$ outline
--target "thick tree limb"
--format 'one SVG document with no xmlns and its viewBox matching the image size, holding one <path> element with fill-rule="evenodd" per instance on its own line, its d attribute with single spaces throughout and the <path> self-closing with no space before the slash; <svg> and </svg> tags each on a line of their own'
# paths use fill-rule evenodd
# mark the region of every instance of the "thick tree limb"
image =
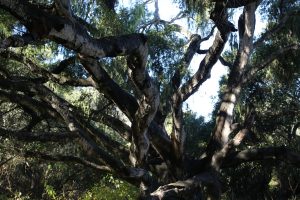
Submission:
<svg viewBox="0 0 300 200">
<path fill-rule="evenodd" d="M 124 166 L 122 162 L 118 160 L 113 157 L 107 152 L 98 146 L 94 140 L 86 133 L 80 123 L 76 117 L 73 113 L 73 106 L 59 97 L 47 88 L 46 87 L 33 82 L 27 81 L 6 81 L 0 80 L 0 85 L 5 87 L 14 89 L 16 90 L 30 92 L 35 94 L 45 102 L 51 106 L 61 117 L 66 125 L 72 133 L 78 136 L 77 140 L 87 154 L 88 155 L 100 160 L 108 165 L 117 171 L 124 171 Z"/>
<path fill-rule="evenodd" d="M 216 153 L 213 158 L 213 162 L 220 168 L 226 168 L 230 167 L 237 166 L 245 162 L 250 162 L 264 160 L 277 160 L 284 161 L 288 163 L 296 165 L 298 167 L 300 167 L 300 158 L 299 153 L 295 152 L 284 147 L 269 147 L 257 149 L 252 149 L 240 151 L 233 151 L 232 153 L 233 148 L 238 146 L 246 139 L 251 137 L 251 131 L 247 128 L 243 128 L 236 134 L 234 138 L 229 141 L 222 149 Z M 206 156 L 204 159 L 196 160 L 192 160 L 190 165 L 193 165 L 188 167 L 189 171 L 193 174 L 198 173 L 202 171 L 205 164 L 207 160 Z"/>
<path fill-rule="evenodd" d="M 2 91 L 0 89 L 0 99 L 6 101 L 12 102 L 17 104 L 30 110 L 36 114 L 37 116 L 42 118 L 43 117 L 50 118 L 48 117 L 59 119 L 60 117 L 56 111 L 52 109 L 49 105 L 45 103 L 29 97 L 28 96 L 19 94 L 14 92 L 10 92 Z M 7 89 L 9 84 L 12 82 L 0 80 L 1 86 Z"/>
<path fill-rule="evenodd" d="M 36 159 L 40 159 L 57 162 L 68 162 L 81 164 L 84 166 L 89 167 L 96 170 L 104 172 L 114 173 L 114 169 L 111 168 L 105 165 L 100 165 L 96 163 L 90 161 L 84 158 L 79 157 L 75 156 L 66 155 L 54 154 L 48 154 L 40 152 L 28 151 L 24 151 L 26 152 L 19 151 L 19 153 L 25 157 L 35 158 Z M 157 182 L 154 177 L 149 174 L 149 172 L 143 169 L 135 168 L 126 168 L 123 173 L 119 174 L 116 174 L 117 176 L 130 182 L 135 185 L 139 185 L 140 181 L 142 181 L 151 185 L 156 186 Z"/>
<path fill-rule="evenodd" d="M 228 154 L 232 149 L 232 148 L 241 144 L 241 143 L 249 133 L 249 130 L 247 129 L 241 129 L 235 136 L 235 137 L 226 144 L 224 145 L 222 149 L 214 154 L 212 158 L 212 164 L 217 171 L 220 170 L 221 167 L 224 160 Z"/>
<path fill-rule="evenodd" d="M 226 59 L 221 56 L 219 56 L 219 60 L 221 63 L 221 64 L 230 68 L 232 68 L 232 66 L 233 64 L 225 60 Z M 197 50 L 197 53 L 200 54 L 205 54 L 209 51 L 207 50 L 202 50 L 201 49 Z"/>
<path fill-rule="evenodd" d="M 115 7 L 118 1 L 119 0 L 102 0 L 103 3 L 108 10 L 109 8 L 109 10 L 114 12 L 115 11 Z"/>
<path fill-rule="evenodd" d="M 245 6 L 251 3 L 258 2 L 257 0 L 231 0 L 226 1 L 222 0 L 212 0 L 213 2 L 220 3 L 224 3 L 226 8 L 236 8 L 240 7 Z"/>
<path fill-rule="evenodd" d="M 235 166 L 245 162 L 259 161 L 262 160 L 272 160 L 283 161 L 296 166 L 296 167 L 300 167 L 300 155 L 298 152 L 294 152 L 283 146 L 281 147 L 268 147 L 264 148 L 254 149 L 242 150 L 244 151 L 230 153 L 224 161 L 222 167 L 226 168 L 227 167 Z"/>
<path fill-rule="evenodd" d="M 36 6 L 25 1 L 17 0 L 16 1 L 0 0 L 0 6 L 9 12 L 23 23 L 34 36 L 36 38 L 48 38 L 62 44 L 66 47 L 72 49 L 81 54 L 88 56 L 100 58 L 107 57 L 113 57 L 121 55 L 129 55 L 137 52 L 141 46 L 145 45 L 146 37 L 142 34 L 133 34 L 111 37 L 106 37 L 98 39 L 92 38 L 81 24 L 67 18 L 61 17 L 49 12 L 40 9 Z"/>
<path fill-rule="evenodd" d="M 264 33 L 263 33 L 259 39 L 254 42 L 253 46 L 256 48 L 261 45 L 268 39 L 274 35 L 285 27 L 285 24 L 292 16 L 297 15 L 299 16 L 300 14 L 299 10 L 297 11 L 289 12 L 281 19 L 280 20 L 275 26 L 268 30 Z"/>
<path fill-rule="evenodd" d="M 128 167 L 126 171 L 127 171 L 125 175 L 124 173 L 124 177 L 120 177 L 130 182 L 135 185 L 139 186 L 140 187 L 142 191 L 142 195 L 145 196 L 151 194 L 149 193 L 155 190 L 153 189 L 156 189 L 158 185 L 158 181 L 157 178 L 147 171 L 147 170 L 139 168 Z"/>
<path fill-rule="evenodd" d="M 172 96 L 172 105 L 171 103 L 172 113 L 173 125 L 172 129 L 171 138 L 173 145 L 173 149 L 176 156 L 178 160 L 180 160 L 183 154 L 184 150 L 184 146 L 186 135 L 186 134 L 183 127 L 183 121 L 182 100 L 181 102 L 177 95 L 177 91 L 180 85 L 182 80 L 182 76 L 189 66 L 192 59 L 199 48 L 200 46 L 201 41 L 201 37 L 200 36 L 195 34 L 191 36 L 190 42 L 188 47 L 184 55 L 180 65 L 176 71 L 175 72 L 172 78 L 172 85 L 173 89 L 175 92 Z"/>
<path fill-rule="evenodd" d="M 189 44 L 187 49 L 180 63 L 180 65 L 176 71 L 175 72 L 172 78 L 171 78 L 174 89 L 177 90 L 181 84 L 182 74 L 188 68 L 193 57 L 199 48 L 200 46 L 201 40 L 201 36 L 196 34 L 195 34 L 191 36 Z"/>
<path fill-rule="evenodd" d="M 26 142 L 65 142 L 69 140 L 72 140 L 77 138 L 78 137 L 73 135 L 69 132 L 59 132 L 55 133 L 47 132 L 35 132 L 15 131 L 8 130 L 0 128 L 0 136 L 4 138 L 8 138 Z"/>
<path fill-rule="evenodd" d="M 52 69 L 51 73 L 55 74 L 59 74 L 60 73 L 66 68 L 70 65 L 75 63 L 76 57 L 74 56 L 72 56 L 70 57 L 59 62 L 59 63 L 56 67 Z"/>
<path fill-rule="evenodd" d="M 209 40 L 210 37 L 213 36 L 216 26 L 215 24 L 211 29 L 210 33 L 206 36 L 203 38 L 201 38 L 201 43 L 205 41 Z"/>
<path fill-rule="evenodd" d="M 92 75 L 92 79 L 94 80 L 95 84 L 95 88 L 99 90 L 99 92 L 103 93 L 108 99 L 112 100 L 129 119 L 132 120 L 138 108 L 138 104 L 135 98 L 130 94 L 121 88 L 115 81 L 110 78 L 108 74 L 101 66 L 99 62 L 92 58 L 82 57 L 81 55 L 80 60 L 81 62 L 87 71 Z"/>
<path fill-rule="evenodd" d="M 253 125 L 254 121 L 254 112 L 250 112 L 248 116 L 246 118 L 242 127 L 239 127 L 240 129 L 238 133 L 234 136 L 235 137 L 226 143 L 221 150 L 214 154 L 214 155 L 212 158 L 212 165 L 218 167 L 215 169 L 219 170 L 225 157 L 227 156 L 228 152 L 230 152 L 233 148 L 238 146 L 247 138 L 251 138 L 251 132 L 250 130 Z M 231 127 L 230 133 L 232 133 L 232 129 L 234 125 L 235 124 L 231 124 L 230 129 Z"/>
<path fill-rule="evenodd" d="M 11 50 L 5 50 L 0 52 L 0 56 L 4 58 L 11 59 L 15 60 L 25 65 L 30 70 L 35 74 L 38 74 L 40 77 L 45 79 L 44 82 L 50 80 L 56 83 L 63 85 L 80 86 L 85 87 L 89 86 L 93 86 L 94 84 L 91 78 L 83 79 L 78 79 L 72 78 L 65 76 L 54 74 L 38 66 L 35 62 L 30 59 L 26 58 L 26 56 Z M 65 61 L 68 62 L 70 61 Z"/>
<path fill-rule="evenodd" d="M 230 142 L 228 136 L 233 130 L 233 110 L 243 85 L 243 80 L 247 81 L 249 75 L 254 74 L 261 69 L 258 64 L 255 72 L 247 71 L 246 65 L 252 51 L 254 24 L 254 0 L 229 1 L 221 0 L 214 0 L 215 8 L 211 16 L 219 30 L 216 35 L 214 43 L 210 49 L 205 52 L 205 57 L 201 62 L 198 70 L 193 77 L 180 87 L 180 71 L 179 78 L 173 77 L 175 81 L 179 80 L 174 86 L 175 93 L 172 100 L 174 126 L 172 134 L 172 140 L 177 140 L 178 144 L 173 142 L 173 146 L 164 128 L 153 120 L 159 103 L 158 90 L 146 70 L 147 52 L 145 35 L 139 34 L 133 34 L 114 37 L 106 37 L 98 39 L 91 37 L 78 19 L 72 15 L 70 0 L 54 0 L 55 9 L 41 9 L 30 1 L 14 0 L 0 0 L 0 6 L 9 11 L 23 23 L 32 34 L 33 40 L 49 39 L 75 51 L 80 54 L 82 63 L 91 75 L 88 80 L 77 83 L 79 85 L 89 84 L 103 93 L 119 107 L 132 122 L 131 128 L 110 116 L 106 116 L 103 123 L 111 123 L 111 127 L 120 132 L 125 132 L 125 137 L 132 137 L 134 164 L 149 164 L 145 167 L 151 168 L 149 160 L 145 159 L 147 154 L 158 159 L 165 169 L 173 182 L 189 174 L 187 180 L 175 182 L 161 187 L 151 194 L 154 199 L 161 198 L 171 199 L 173 194 L 188 199 L 189 194 L 198 193 L 196 197 L 200 199 L 200 187 L 204 185 L 208 186 L 215 190 L 216 196 L 220 197 L 220 187 L 216 174 L 206 173 L 195 175 L 195 170 L 191 173 L 187 172 L 185 164 L 177 161 L 186 162 L 185 156 L 180 160 L 183 150 L 185 134 L 183 130 L 182 115 L 182 103 L 198 90 L 201 84 L 209 78 L 211 70 L 218 59 L 222 61 L 221 53 L 228 38 L 228 33 L 237 29 L 228 21 L 227 8 L 245 6 L 244 14 L 240 17 L 242 24 L 239 28 L 241 39 L 239 52 L 234 64 L 230 64 L 231 68 L 227 90 L 222 100 L 217 119 L 216 126 L 207 150 L 208 156 L 198 161 L 199 172 L 208 171 L 212 168 L 214 172 L 224 166 L 257 159 L 282 159 L 286 156 L 290 162 L 299 166 L 299 155 L 292 153 L 278 153 L 272 154 L 269 150 L 257 152 L 252 151 L 231 153 L 233 146 L 240 144 L 246 136 L 249 130 L 245 126 Z M 101 131 L 94 130 L 89 120 L 84 120 L 83 116 L 69 103 L 41 84 L 48 80 L 56 81 L 61 84 L 67 83 L 76 84 L 62 77 L 40 69 L 32 63 L 26 61 L 28 67 L 38 74 L 43 76 L 37 78 L 13 77 L 1 72 L 0 87 L 0 100 L 15 102 L 21 106 L 25 112 L 28 106 L 32 117 L 50 113 L 66 126 L 81 145 L 86 153 L 107 166 L 99 165 L 80 158 L 61 155 L 51 155 L 33 152 L 26 152 L 28 156 L 37 157 L 41 159 L 79 163 L 97 169 L 112 172 L 117 172 L 121 178 L 133 179 L 138 182 L 142 182 L 142 186 L 147 193 L 154 191 L 148 187 L 155 185 L 156 178 L 147 170 L 128 167 L 114 155 L 127 157 L 128 152 L 118 143 Z M 120 56 L 128 55 L 128 66 L 131 71 L 130 75 L 138 92 L 137 99 L 118 86 L 100 65 L 98 58 Z M 190 44 L 187 52 L 183 59 L 184 67 L 188 66 L 194 54 L 194 46 Z M 4 47 L 17 45 L 21 46 L 26 43 L 3 42 Z M 194 43 L 198 50 L 202 40 L 196 37 Z M 5 94 L 9 91 L 17 90 L 15 99 L 10 95 Z M 60 66 L 54 70 L 58 74 L 64 68 Z M 19 134 L 14 132 L 16 138 L 23 138 Z M 151 149 L 148 154 L 149 142 L 152 144 Z M 60 64 L 68 64 L 68 59 Z M 36 139 L 34 135 L 30 135 L 31 139 Z M 31 103 L 29 95 L 33 96 Z M 37 107 L 33 104 L 38 101 Z M 177 167 L 179 172 L 173 170 Z M 228 64 L 223 59 L 223 63 Z M 46 105 L 44 109 L 40 107 Z"/>
<path fill-rule="evenodd" d="M 80 123 L 86 133 L 88 133 L 97 141 L 103 146 L 105 147 L 117 155 L 121 155 L 121 158 L 125 159 L 128 158 L 128 152 L 123 145 L 122 145 L 114 140 L 113 140 L 104 133 L 100 131 L 97 130 L 87 123 L 83 121 L 83 122 Z M 10 132 L 12 133 L 5 132 L 7 136 L 10 136 L 17 139 L 24 141 L 32 141 L 36 140 L 42 142 L 47 142 L 47 140 L 51 141 L 56 142 L 61 140 L 62 141 L 66 140 L 68 138 L 65 136 L 61 136 L 57 134 L 40 135 L 36 135 L 32 134 L 25 135 L 24 136 L 25 132 Z M 74 139 L 79 137 L 76 135 L 74 135 L 70 132 L 68 133 L 73 135 L 69 136 L 69 137 Z M 35 104 L 30 106 L 35 107 L 34 108 L 39 110 L 38 104 Z M 20 105 L 29 107 L 28 106 L 27 104 L 22 104 Z M 8 86 L 11 82 L 5 82 Z M 72 106 L 68 106 L 68 109 L 72 109 Z M 12 94 L 11 98 L 15 98 L 14 94 L 13 96 Z M 80 119 L 80 115 L 77 115 L 79 118 Z M 31 101 L 31 98 L 27 100 Z M 6 95 L 5 92 L 2 94 Z M 43 108 L 48 108 L 44 106 Z M 75 112 L 75 108 L 73 111 Z M 1 90 L 0 93 L 1 95 Z"/>
<path fill-rule="evenodd" d="M 199 199 L 203 199 L 201 198 L 202 194 L 198 191 L 201 191 L 201 187 L 206 186 L 208 186 L 213 192 L 216 198 L 220 197 L 221 192 L 220 188 L 220 184 L 215 174 L 210 172 L 206 172 L 206 173 L 199 174 L 189 179 L 183 181 L 179 181 L 162 186 L 160 186 L 157 190 L 152 193 L 151 192 L 151 197 L 153 200 L 156 199 L 164 200 L 171 199 L 178 199 L 176 198 L 185 199 L 190 199 L 196 193 Z"/>
<path fill-rule="evenodd" d="M 111 172 L 114 171 L 110 168 L 106 166 L 96 164 L 87 160 L 86 159 L 75 156 L 63 155 L 57 154 L 53 155 L 39 152 L 27 151 L 23 152 L 20 152 L 24 157 L 28 157 L 37 159 L 41 159 L 50 161 L 63 162 L 67 162 L 78 163 L 91 168 L 105 172 Z"/>
<path fill-rule="evenodd" d="M 98 157 L 102 160 L 104 161 L 101 162 L 107 163 L 111 168 L 116 170 L 118 171 L 122 171 L 124 167 L 122 163 L 114 158 L 108 153 L 99 147 L 92 139 L 84 130 L 70 109 L 72 107 L 68 105 L 68 103 L 64 101 L 60 98 L 55 95 L 50 91 L 47 88 L 43 87 L 37 86 L 37 90 L 40 95 L 42 95 L 43 100 L 49 103 L 61 116 L 63 118 L 69 129 L 72 133 L 78 135 L 79 137 L 78 141 L 84 149 L 88 155 L 93 155 L 97 158 Z"/>
<path fill-rule="evenodd" d="M 134 116 L 132 123 L 132 137 L 131 154 L 130 158 L 132 162 L 135 166 L 143 163 L 146 155 L 148 151 L 150 144 L 148 134 L 148 129 L 151 123 L 154 118 L 159 105 L 159 91 L 156 85 L 146 70 L 147 59 L 148 55 L 148 47 L 145 41 L 145 44 L 140 46 L 137 52 L 129 56 L 127 60 L 127 65 L 129 68 L 129 75 L 137 89 L 141 95 L 138 100 L 139 106 L 137 111 Z"/>
<path fill-rule="evenodd" d="M 133 144 L 137 147 L 134 151 L 138 155 L 133 156 L 140 162 L 144 157 L 149 147 L 147 132 L 148 127 L 152 121 L 156 112 L 158 106 L 159 98 L 158 94 L 158 90 L 149 76 L 145 70 L 147 55 L 147 50 L 145 46 L 141 46 L 139 50 L 134 53 L 129 59 L 129 63 L 128 64 L 132 71 L 131 76 L 136 86 L 140 92 L 144 95 L 140 101 L 138 106 L 136 106 L 136 100 L 130 95 L 119 87 L 115 82 L 111 80 L 107 73 L 101 68 L 96 60 L 89 58 L 81 58 L 83 64 L 94 77 L 99 85 L 100 89 L 105 87 L 109 88 L 109 92 L 105 93 L 107 95 L 112 99 L 129 118 L 132 119 Z M 133 108 L 131 110 L 127 110 L 129 105 Z M 124 94 L 123 97 L 125 98 L 120 98 L 120 94 Z M 110 82 L 104 81 L 105 80 L 110 80 Z M 124 99 L 129 101 L 124 102 Z M 136 107 L 138 109 L 135 111 Z M 104 92 L 107 90 L 103 90 Z"/>
<path fill-rule="evenodd" d="M 238 98 L 241 91 L 242 83 L 241 79 L 244 73 L 245 67 L 252 52 L 253 46 L 253 37 L 255 26 L 255 11 L 258 6 L 254 3 L 245 7 L 244 10 L 239 19 L 242 23 L 239 23 L 240 39 L 238 54 L 231 70 L 229 77 L 226 91 L 223 97 L 217 117 L 216 121 L 216 125 L 209 143 L 207 147 L 207 155 L 212 156 L 212 165 L 217 171 L 220 167 L 221 161 L 225 156 L 228 151 L 226 147 L 224 150 L 224 146 L 228 143 L 229 134 L 231 133 L 231 126 L 233 122 L 233 111 Z"/>
<path fill-rule="evenodd" d="M 91 77 L 86 78 L 88 79 L 78 78 L 72 78 L 68 76 L 56 75 L 55 74 L 51 76 L 54 78 L 51 78 L 52 81 L 61 85 L 65 85 L 77 87 L 88 87 L 93 86 L 95 85 Z"/>
<path fill-rule="evenodd" d="M 210 14 L 210 20 L 211 18 L 214 22 L 219 31 L 222 33 L 234 32 L 237 31 L 237 30 L 231 22 L 230 21 L 229 23 L 227 10 L 226 3 L 222 1 L 217 1 L 215 4 L 213 11 Z"/>
<path fill-rule="evenodd" d="M 254 76 L 258 72 L 268 66 L 271 62 L 275 60 L 280 56 L 292 50 L 299 50 L 300 48 L 300 44 L 293 44 L 280 48 L 276 51 L 272 53 L 268 56 L 262 61 L 260 61 L 260 63 L 255 66 L 252 67 L 247 71 L 245 73 L 242 81 L 243 83 L 244 84 L 250 81 Z"/>
<path fill-rule="evenodd" d="M 193 94 L 197 91 L 201 84 L 207 80 L 210 76 L 210 73 L 212 68 L 217 61 L 219 57 L 222 52 L 226 42 L 227 42 L 228 36 L 229 35 L 225 34 L 224 38 L 219 31 L 216 35 L 213 45 L 209 48 L 209 50 L 204 58 L 201 62 L 197 71 L 187 82 L 180 87 L 178 92 L 177 94 L 180 100 L 180 101 L 184 102 L 186 100 Z"/>
<path fill-rule="evenodd" d="M 26 34 L 20 35 L 13 35 L 1 41 L 0 42 L 0 52 L 9 47 L 22 47 L 27 45 L 30 44 L 35 41 L 32 35 L 31 35 L 27 33 Z"/>
<path fill-rule="evenodd" d="M 225 57 L 224 59 L 221 55 L 219 58 L 219 60 L 221 63 L 221 64 L 230 68 L 232 68 L 232 66 L 233 64 L 225 60 Z"/>
<path fill-rule="evenodd" d="M 222 5 L 216 4 L 214 11 L 211 17 L 214 21 L 219 30 L 216 35 L 214 42 L 206 54 L 205 58 L 201 61 L 200 65 L 196 73 L 183 85 L 179 88 L 173 96 L 172 99 L 173 104 L 173 108 L 179 108 L 179 109 L 173 111 L 174 119 L 173 137 L 173 146 L 178 155 L 182 151 L 184 143 L 185 134 L 181 125 L 182 120 L 182 116 L 179 106 L 187 99 L 193 94 L 197 91 L 201 84 L 205 81 L 210 77 L 210 72 L 212 68 L 219 58 L 219 57 L 222 52 L 226 42 L 228 38 L 228 34 L 233 30 L 230 24 L 227 20 L 227 10 Z M 225 20 L 227 24 L 225 24 L 219 20 Z M 199 48 L 198 48 L 193 52 L 195 53 Z M 199 40 L 199 46 L 201 41 Z M 219 8 L 221 10 L 219 13 Z"/>
<path fill-rule="evenodd" d="M 70 0 L 54 0 L 54 4 L 56 8 L 57 12 L 58 11 L 60 15 L 70 18 L 72 18 L 71 2 Z"/>
<path fill-rule="evenodd" d="M 89 58 L 83 58 L 82 56 L 81 61 L 85 68 L 92 74 L 93 78 L 97 84 L 96 87 L 117 105 L 128 117 L 128 118 L 132 120 L 138 108 L 138 104 L 135 98 L 130 94 L 125 91 L 109 77 L 106 71 L 102 68 L 98 62 L 93 59 Z M 149 135 L 151 142 L 155 147 L 155 148 L 164 159 L 169 160 L 174 160 L 171 157 L 171 144 L 167 134 L 154 122 L 152 121 L 149 128 Z"/>
<path fill-rule="evenodd" d="M 0 6 L 9 12 L 23 23 L 34 36 L 34 38 L 48 38 L 58 43 L 62 44 L 66 47 L 72 49 L 81 54 L 88 56 L 100 58 L 105 57 L 112 57 L 122 55 L 131 55 L 138 54 L 141 46 L 145 45 L 146 39 L 144 35 L 140 34 L 135 34 L 113 37 L 106 37 L 98 39 L 90 37 L 82 25 L 66 18 L 57 16 L 55 13 L 53 14 L 49 11 L 42 10 L 30 3 L 19 0 L 14 1 L 0 0 Z M 169 141 L 162 138 L 166 136 L 159 135 L 162 131 L 154 131 L 153 136 L 163 139 L 160 143 Z M 168 144 L 163 147 L 157 147 L 157 149 L 165 149 Z M 130 107 L 130 103 L 125 106 Z M 168 153 L 163 153 L 161 154 L 168 155 Z M 135 103 L 133 107 L 137 108 Z M 127 108 L 123 108 L 128 110 Z"/>
<path fill-rule="evenodd" d="M 92 117 L 94 121 L 99 121 L 110 127 L 119 133 L 121 137 L 128 141 L 130 141 L 131 137 L 131 127 L 124 123 L 120 120 L 112 116 L 108 115 L 104 113 L 100 113 L 102 114 Z"/>
<path fill-rule="evenodd" d="M 119 156 L 120 160 L 127 160 L 129 156 L 129 153 L 128 148 L 127 148 L 122 144 L 116 140 L 113 139 L 107 135 L 107 134 L 100 130 L 95 128 L 87 122 L 80 120 L 80 117 L 78 117 L 78 121 L 80 121 L 80 124 L 84 131 L 90 135 L 93 140 L 102 146 L 113 155 Z"/>
<path fill-rule="evenodd" d="M 219 30 L 216 35 L 213 44 L 209 49 L 205 57 L 201 62 L 197 71 L 184 85 L 182 85 L 177 94 L 179 101 L 183 102 L 193 94 L 197 91 L 201 84 L 205 81 L 210 77 L 210 72 L 212 68 L 219 58 L 219 57 L 222 52 L 226 42 L 227 42 L 229 33 L 233 31 L 231 26 L 228 21 L 227 11 L 225 7 L 217 3 L 211 17 L 215 23 Z"/>
<path fill-rule="evenodd" d="M 198 49 L 197 52 L 199 54 L 204 54 L 208 53 L 208 50 L 207 49 L 203 50 L 202 49 Z"/>
</svg>

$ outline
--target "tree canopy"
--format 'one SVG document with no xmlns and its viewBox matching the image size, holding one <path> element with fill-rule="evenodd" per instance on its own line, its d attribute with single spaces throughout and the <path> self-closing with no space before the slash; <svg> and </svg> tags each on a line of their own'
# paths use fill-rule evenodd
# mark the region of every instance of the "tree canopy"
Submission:
<svg viewBox="0 0 300 200">
<path fill-rule="evenodd" d="M 47 199 L 123 199 L 128 198 L 153 199 L 285 199 L 300 196 L 299 172 L 300 160 L 300 75 L 300 5 L 298 0 L 237 0 L 173 1 L 181 10 L 170 20 L 161 19 L 158 0 L 131 0 L 132 6 L 123 6 L 122 1 L 94 0 L 0 0 L 0 154 L 0 198 Z M 210 78 L 212 69 L 219 60 L 229 73 L 220 80 L 219 98 L 209 122 L 191 110 L 183 109 L 186 101 Z M 260 35 L 254 35 L 257 14 L 268 24 Z M 203 55 L 196 72 L 190 70 L 191 60 L 197 55 Z M 237 25 L 231 19 L 235 13 L 242 9 Z M 176 22 L 181 19 L 187 19 L 187 29 Z M 203 42 L 213 39 L 208 49 L 203 49 Z M 117 193 L 109 193 L 113 186 Z M 196 102 L 199 107 L 204 106 L 201 102 Z M 154 9 L 149 9 L 149 4 L 153 4 Z"/>
</svg>

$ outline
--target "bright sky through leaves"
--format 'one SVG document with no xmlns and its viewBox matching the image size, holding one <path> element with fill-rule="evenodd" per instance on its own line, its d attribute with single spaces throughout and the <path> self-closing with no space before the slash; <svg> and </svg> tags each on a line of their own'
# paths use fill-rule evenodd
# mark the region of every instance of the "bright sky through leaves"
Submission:
<svg viewBox="0 0 300 200">
<path fill-rule="evenodd" d="M 186 109 L 190 109 L 194 112 L 205 117 L 205 120 L 209 120 L 211 112 L 213 111 L 213 107 L 216 102 L 219 89 L 219 81 L 221 77 L 227 73 L 227 68 L 218 61 L 212 69 L 211 74 L 211 78 L 202 84 L 198 91 L 187 100 L 184 107 Z M 176 16 L 180 11 L 179 7 L 174 3 L 170 0 L 164 0 L 162 1 L 158 1 L 159 9 L 159 14 L 161 19 L 168 21 Z M 198 68 L 199 64 L 205 55 L 195 55 L 191 63 L 190 68 L 191 72 L 196 72 Z M 259 35 L 265 26 L 260 17 L 258 10 L 256 14 L 257 18 L 257 21 L 255 33 L 255 37 Z M 238 18 L 242 12 L 242 8 L 238 8 L 233 17 L 233 22 L 237 28 Z M 213 41 L 213 37 L 211 37 L 210 40 L 201 43 L 201 49 L 208 49 Z M 184 19 L 174 21 L 175 23 L 180 25 L 186 29 L 188 29 L 187 21 Z M 132 4 L 136 1 L 134 0 L 121 0 L 120 3 L 125 6 Z M 150 11 L 154 11 L 154 1 L 148 4 L 148 8 Z M 229 48 L 229 44 L 224 48 Z"/>
</svg>

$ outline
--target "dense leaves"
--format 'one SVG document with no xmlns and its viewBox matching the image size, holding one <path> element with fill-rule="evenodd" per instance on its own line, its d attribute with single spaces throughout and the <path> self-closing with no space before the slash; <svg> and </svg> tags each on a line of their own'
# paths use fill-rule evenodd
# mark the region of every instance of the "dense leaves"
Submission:
<svg viewBox="0 0 300 200">
<path fill-rule="evenodd" d="M 162 19 L 159 14 L 171 10 L 161 10 L 159 1 L 130 1 L 131 5 L 124 5 L 122 1 L 90 0 L 58 0 L 10 1 L 0 0 L 0 199 L 12 198 L 17 199 L 151 199 L 278 199 L 299 198 L 300 135 L 300 27 L 300 6 L 298 0 L 258 1 L 252 0 L 230 1 L 197 1 L 193 0 L 173 1 L 181 10 L 170 19 Z M 228 68 L 228 74 L 223 77 L 220 83 L 219 98 L 210 120 L 187 108 L 185 101 L 197 92 L 210 75 L 218 60 Z M 255 17 L 258 10 L 266 26 L 259 35 L 254 35 Z M 206 54 L 194 71 L 190 69 L 192 60 L 196 54 Z M 232 18 L 238 9 L 244 9 L 236 25 Z M 208 47 L 202 42 L 214 40 Z"/>
</svg>

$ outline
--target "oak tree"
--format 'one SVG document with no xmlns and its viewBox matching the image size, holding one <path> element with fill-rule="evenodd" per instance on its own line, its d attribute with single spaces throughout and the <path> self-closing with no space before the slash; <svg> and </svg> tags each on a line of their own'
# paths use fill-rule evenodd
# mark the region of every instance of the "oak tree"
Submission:
<svg viewBox="0 0 300 200">
<path fill-rule="evenodd" d="M 295 1 L 222 0 L 202 1 L 176 1 L 182 5 L 182 12 L 170 21 L 162 20 L 159 15 L 158 1 L 155 1 L 155 10 L 150 17 L 145 15 L 144 10 L 149 1 L 140 1 L 137 7 L 130 11 L 118 8 L 118 1 L 88 1 L 52 0 L 54 1 L 0 0 L 1 15 L 3 19 L 3 29 L 0 42 L 0 106 L 1 110 L 0 139 L 4 143 L 8 141 L 20 142 L 10 149 L 8 145 L 0 151 L 6 152 L 13 151 L 14 155 L 46 161 L 55 161 L 80 164 L 101 173 L 110 173 L 140 188 L 140 199 L 198 199 L 205 198 L 220 199 L 223 190 L 222 182 L 223 170 L 236 169 L 245 163 L 263 161 L 285 162 L 296 167 L 300 166 L 299 144 L 290 149 L 287 141 L 277 145 L 258 136 L 280 130 L 288 137 L 288 141 L 295 139 L 299 128 L 299 63 L 299 30 L 294 26 L 299 17 L 300 5 Z M 228 76 L 224 82 L 219 103 L 214 116 L 215 121 L 205 142 L 205 147 L 189 149 L 190 138 L 196 134 L 201 135 L 201 129 L 188 128 L 187 115 L 183 107 L 187 99 L 196 93 L 203 83 L 210 78 L 211 70 L 219 60 L 229 71 Z M 178 18 L 196 15 L 201 16 L 199 28 L 205 28 L 201 35 L 193 29 L 186 31 L 189 39 L 183 39 L 175 35 L 183 31 L 175 22 Z M 266 9 L 270 11 L 268 28 L 258 38 L 254 37 L 257 9 Z M 288 95 L 294 110 L 280 106 L 280 116 L 271 105 L 280 100 L 285 101 L 283 95 Z M 188 68 L 195 54 L 204 54 L 196 72 L 192 75 Z M 237 27 L 231 22 L 230 13 L 243 8 Z M 234 34 L 238 35 L 237 45 L 224 53 L 225 46 Z M 69 144 L 78 147 L 76 152 L 58 151 L 56 147 Z M 201 49 L 201 43 L 213 37 L 213 42 L 208 49 Z M 268 117 L 279 118 L 280 123 L 268 125 Z M 289 73 L 290 82 L 284 79 L 280 81 L 280 72 Z M 275 80 L 277 87 L 275 93 L 267 94 Z M 5 165 L 11 158 L 3 156 L 0 166 Z M 266 70 L 270 70 L 270 74 L 278 77 L 273 79 L 266 75 Z M 74 100 L 74 95 L 80 93 L 80 99 Z M 277 129 L 285 125 L 291 129 Z M 45 146 L 35 146 L 40 143 Z"/>
</svg>

